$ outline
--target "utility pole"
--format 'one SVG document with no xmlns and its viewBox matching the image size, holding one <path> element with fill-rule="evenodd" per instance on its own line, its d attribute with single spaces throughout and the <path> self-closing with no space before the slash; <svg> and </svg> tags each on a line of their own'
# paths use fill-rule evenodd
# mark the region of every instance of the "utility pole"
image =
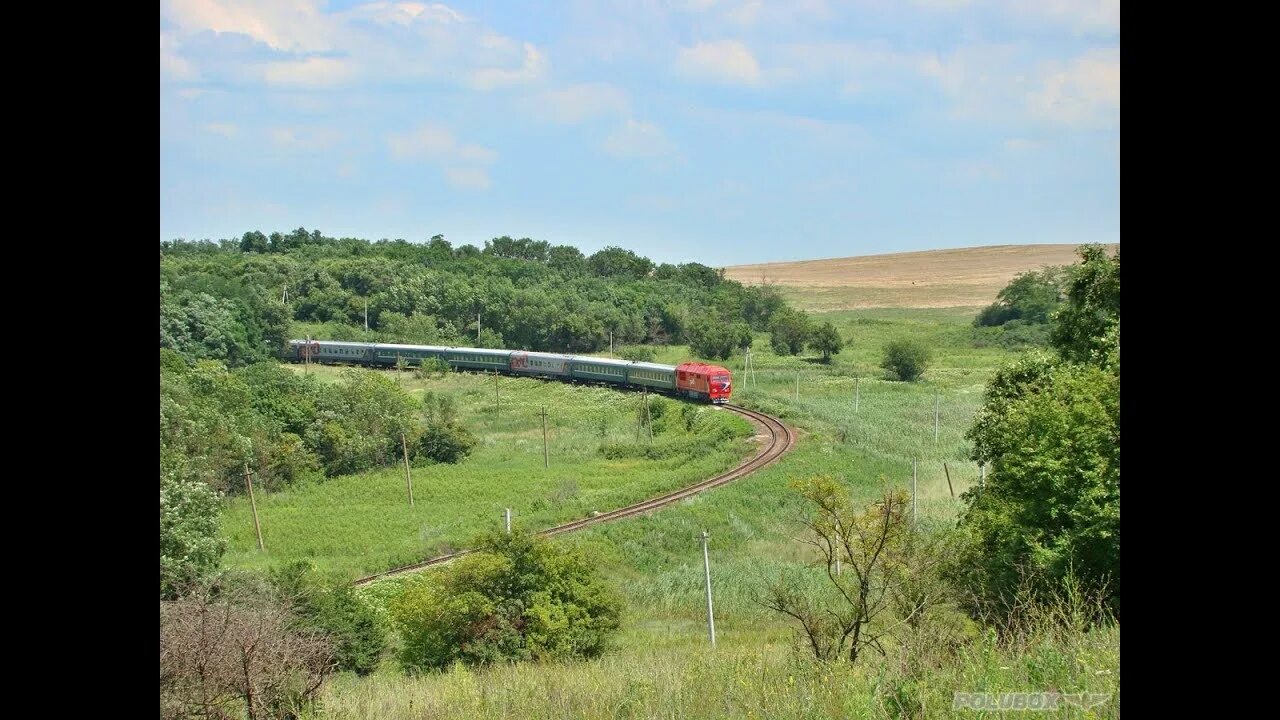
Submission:
<svg viewBox="0 0 1280 720">
<path fill-rule="evenodd" d="M 506 507 L 505 514 L 505 524 L 506 534 L 511 535 L 511 509 Z"/>
<path fill-rule="evenodd" d="M 796 380 L 794 400 L 796 402 L 798 402 L 798 395 L 800 383 L 800 373 L 801 372 L 797 371 L 796 376 Z"/>
<path fill-rule="evenodd" d="M 414 506 L 413 490 L 407 448 L 407 443 L 404 432 L 401 432 L 403 455 L 408 493 L 410 507 Z"/>
<path fill-rule="evenodd" d="M 980 463 L 980 490 L 984 489 L 985 481 L 985 463 Z"/>
<path fill-rule="evenodd" d="M 917 489 L 917 460 L 913 457 L 912 464 L 912 527 L 916 527 L 917 515 L 917 503 L 916 499 Z"/>
<path fill-rule="evenodd" d="M 838 532 L 836 535 L 835 560 L 835 573 L 837 577 L 841 575 L 841 555 L 840 553 L 842 545 L 840 534 Z"/>
<path fill-rule="evenodd" d="M 939 433 L 939 394 L 935 392 L 935 441 L 935 445 L 938 441 Z"/>
<path fill-rule="evenodd" d="M 855 377 L 855 413 L 857 413 L 859 408 L 859 378 Z"/>
<path fill-rule="evenodd" d="M 709 537 L 708 532 L 704 529 L 701 535 L 704 553 L 704 568 L 706 584 L 707 609 L 708 617 L 709 636 L 713 650 L 715 645 L 715 633 L 710 570 L 709 565 L 708 543 Z"/>
<path fill-rule="evenodd" d="M 367 333 L 368 329 L 368 300 L 366 297 L 364 300 L 364 329 Z"/>
<path fill-rule="evenodd" d="M 244 465 L 244 474 L 247 487 L 253 515 L 258 547 L 259 551 L 263 551 L 264 547 L 258 514 L 256 508 L 256 503 L 253 492 L 251 477 L 247 461 Z"/>
<path fill-rule="evenodd" d="M 481 316 L 481 310 L 477 309 L 477 347 L 480 347 Z"/>
<path fill-rule="evenodd" d="M 613 330 L 611 328 L 610 333 L 610 358 L 613 359 L 614 355 Z"/>
<path fill-rule="evenodd" d="M 500 414 L 500 403 L 499 380 L 498 372 L 495 368 L 494 372 L 495 384 L 495 414 L 496 416 Z"/>
<path fill-rule="evenodd" d="M 304 374 L 309 374 L 309 360 L 311 353 L 312 346 L 311 345 L 311 339 L 310 335 L 307 335 L 303 353 L 304 357 Z"/>
<path fill-rule="evenodd" d="M 541 410 L 542 426 L 544 445 L 544 469 L 549 469 L 549 458 L 547 434 L 547 414 L 545 404 Z"/>
<path fill-rule="evenodd" d="M 645 422 L 648 432 L 648 438 L 651 442 L 653 438 L 652 423 L 649 400 L 648 399 L 647 386 L 645 386 L 643 393 L 645 408 Z"/>
</svg>

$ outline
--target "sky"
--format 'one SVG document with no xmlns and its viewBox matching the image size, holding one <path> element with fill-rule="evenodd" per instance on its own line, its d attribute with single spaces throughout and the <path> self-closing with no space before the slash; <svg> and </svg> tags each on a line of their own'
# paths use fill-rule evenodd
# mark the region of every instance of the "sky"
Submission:
<svg viewBox="0 0 1280 720">
<path fill-rule="evenodd" d="M 699 262 L 713 266 L 1001 244 L 1119 242 L 1120 94 L 1119 0 L 593 0 L 424 3 L 334 0 L 162 0 L 160 7 L 160 240 L 220 238 L 305 228 L 331 236 L 424 241 L 439 233 L 456 246 L 504 235 L 575 245 L 588 254 L 608 245 L 624 246 L 659 262 Z"/>
</svg>

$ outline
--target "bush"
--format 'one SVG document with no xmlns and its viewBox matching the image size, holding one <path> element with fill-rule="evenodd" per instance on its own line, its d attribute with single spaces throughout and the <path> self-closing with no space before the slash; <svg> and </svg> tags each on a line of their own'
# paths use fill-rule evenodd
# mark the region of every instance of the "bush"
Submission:
<svg viewBox="0 0 1280 720">
<path fill-rule="evenodd" d="M 447 362 L 439 358 L 432 357 L 422 360 L 415 370 L 415 377 L 422 379 L 433 377 L 437 377 L 452 370 L 452 366 Z"/>
<path fill-rule="evenodd" d="M 335 661 L 339 669 L 367 675 L 376 668 L 387 642 L 386 628 L 374 610 L 358 598 L 353 587 L 346 582 L 322 580 L 308 561 L 299 561 L 272 572 L 271 579 L 282 599 L 286 601 L 297 617 L 294 626 L 302 629 L 318 631 L 328 636 L 333 644 Z"/>
<path fill-rule="evenodd" d="M 618 355 L 623 359 L 635 362 L 652 362 L 655 357 L 655 353 L 652 347 L 640 345 L 642 346 L 632 346 L 621 348 Z"/>
<path fill-rule="evenodd" d="M 177 597 L 187 588 L 216 569 L 225 550 L 226 542 L 219 533 L 219 498 L 217 493 L 201 481 L 162 477 L 160 483 L 160 595 L 165 598 Z"/>
<path fill-rule="evenodd" d="M 924 372 L 931 357 L 931 352 L 922 344 L 912 339 L 903 339 L 890 342 L 885 348 L 885 353 L 881 362 L 880 367 L 894 372 L 901 381 L 913 381 L 919 378 Z"/>
<path fill-rule="evenodd" d="M 619 627 L 622 604 L 619 594 L 605 584 L 580 550 L 565 549 L 517 530 L 510 535 L 496 534 L 482 539 L 481 550 L 435 572 L 410 582 L 390 604 L 391 615 L 402 637 L 401 662 L 411 671 L 446 667 L 456 662 L 481 665 L 507 660 L 548 660 L 596 657 L 603 652 L 609 635 Z"/>
<path fill-rule="evenodd" d="M 414 457 L 429 459 L 436 462 L 454 464 L 462 461 L 470 454 L 479 442 L 466 428 L 455 424 L 438 422 L 427 426 L 415 447 Z"/>
</svg>

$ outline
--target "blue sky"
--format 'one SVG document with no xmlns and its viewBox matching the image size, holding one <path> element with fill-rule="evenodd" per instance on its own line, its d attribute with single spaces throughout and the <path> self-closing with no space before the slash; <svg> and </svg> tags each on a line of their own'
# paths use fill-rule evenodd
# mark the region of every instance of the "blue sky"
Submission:
<svg viewBox="0 0 1280 720">
<path fill-rule="evenodd" d="M 575 245 L 587 252 L 618 244 L 662 262 L 699 261 L 711 266 L 994 244 L 1119 242 L 1119 0 L 676 0 L 428 3 L 297 0 L 162 0 L 160 12 L 160 240 L 238 237 L 247 230 L 319 229 L 327 235 L 424 241 L 439 232 L 456 245 L 507 235 Z"/>
</svg>

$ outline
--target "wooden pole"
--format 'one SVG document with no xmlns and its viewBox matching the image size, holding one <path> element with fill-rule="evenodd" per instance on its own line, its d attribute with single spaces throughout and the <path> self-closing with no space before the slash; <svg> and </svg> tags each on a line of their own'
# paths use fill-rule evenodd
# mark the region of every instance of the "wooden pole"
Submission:
<svg viewBox="0 0 1280 720">
<path fill-rule="evenodd" d="M 495 386 L 495 415 L 500 415 L 500 404 L 499 381 L 498 373 L 496 369 L 494 370 Z"/>
<path fill-rule="evenodd" d="M 542 405 L 542 410 L 541 414 L 542 418 L 542 427 L 544 443 L 544 469 L 549 469 L 549 454 L 548 449 L 547 426 L 546 422 L 547 418 L 546 407 Z"/>
<path fill-rule="evenodd" d="M 407 449 L 407 443 L 404 432 L 401 432 L 403 455 L 408 493 L 410 507 L 414 506 L 413 492 L 410 468 Z"/>
<path fill-rule="evenodd" d="M 648 399 L 647 386 L 645 386 L 644 391 L 645 413 L 645 421 L 648 433 L 648 438 L 651 442 L 653 438 L 652 425 L 652 418 Z"/>
<path fill-rule="evenodd" d="M 247 462 L 244 465 L 244 473 L 253 515 L 257 543 L 259 551 L 265 550 L 260 526 L 259 517 L 256 508 L 256 503 L 253 491 L 250 471 Z"/>
<path fill-rule="evenodd" d="M 855 377 L 855 413 L 857 413 L 859 408 L 859 397 L 860 393 L 859 382 L 859 378 Z"/>
<path fill-rule="evenodd" d="M 916 527 L 917 515 L 917 503 L 916 499 L 917 491 L 917 460 L 913 457 L 912 466 L 912 527 Z"/>
<path fill-rule="evenodd" d="M 800 374 L 797 370 L 796 377 L 796 381 L 794 398 L 794 402 L 798 402 L 798 395 L 800 383 Z"/>
<path fill-rule="evenodd" d="M 985 462 L 980 465 L 980 490 L 984 489 L 985 481 Z"/>
<path fill-rule="evenodd" d="M 709 565 L 708 543 L 709 537 L 708 532 L 704 529 L 701 536 L 704 553 L 704 568 L 706 583 L 707 604 L 709 635 L 712 647 L 715 648 L 715 633 L 710 570 Z"/>
<path fill-rule="evenodd" d="M 946 462 L 943 463 L 950 494 L 951 498 L 955 498 L 955 494 L 949 474 L 949 470 Z"/>
<path fill-rule="evenodd" d="M 935 392 L 935 440 L 935 445 L 938 441 L 939 437 L 939 394 Z"/>
<path fill-rule="evenodd" d="M 511 509 L 506 507 L 505 512 L 505 524 L 506 534 L 511 535 Z"/>
</svg>

